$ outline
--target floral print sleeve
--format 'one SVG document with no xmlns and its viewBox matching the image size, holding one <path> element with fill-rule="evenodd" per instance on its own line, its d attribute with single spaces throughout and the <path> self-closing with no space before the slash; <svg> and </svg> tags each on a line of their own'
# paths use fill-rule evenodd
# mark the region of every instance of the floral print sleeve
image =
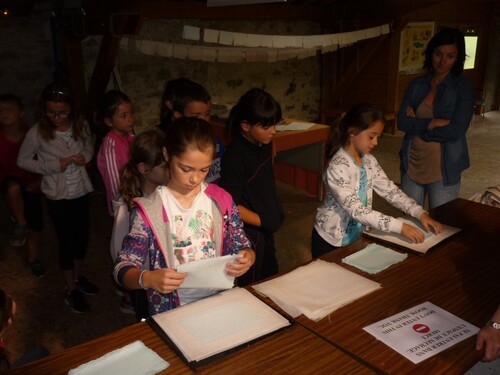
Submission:
<svg viewBox="0 0 500 375">
<path fill-rule="evenodd" d="M 251 244 L 246 235 L 243 228 L 243 224 L 240 219 L 240 214 L 233 200 L 232 205 L 231 212 L 223 215 L 223 224 L 225 228 L 224 233 L 223 253 L 224 255 L 237 253 L 241 250 L 251 248 Z"/>
<path fill-rule="evenodd" d="M 131 213 L 131 218 L 130 231 L 124 238 L 121 250 L 118 253 L 115 269 L 115 276 L 117 276 L 121 269 L 130 267 L 141 268 L 148 259 L 148 255 L 151 244 L 150 238 L 152 237 L 151 229 L 144 224 L 142 217 L 138 213 L 137 208 L 134 208 Z"/>
</svg>

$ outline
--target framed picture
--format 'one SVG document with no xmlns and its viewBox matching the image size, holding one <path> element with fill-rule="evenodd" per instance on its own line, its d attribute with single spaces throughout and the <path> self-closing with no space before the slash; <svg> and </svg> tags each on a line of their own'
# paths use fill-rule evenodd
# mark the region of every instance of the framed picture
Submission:
<svg viewBox="0 0 500 375">
<path fill-rule="evenodd" d="M 434 29 L 435 25 L 434 22 L 414 22 L 407 25 L 401 33 L 400 42 L 399 72 L 410 73 L 421 71 L 425 59 L 424 52 L 429 41 L 434 34 Z"/>
</svg>

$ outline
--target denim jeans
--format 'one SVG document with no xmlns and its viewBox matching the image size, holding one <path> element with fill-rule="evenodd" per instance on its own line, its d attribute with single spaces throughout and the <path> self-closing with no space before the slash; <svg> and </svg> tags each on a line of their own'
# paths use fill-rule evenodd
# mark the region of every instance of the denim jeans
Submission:
<svg viewBox="0 0 500 375">
<path fill-rule="evenodd" d="M 401 188 L 406 194 L 416 200 L 417 203 L 423 207 L 427 195 L 429 202 L 429 209 L 432 209 L 450 201 L 458 197 L 461 183 L 459 182 L 455 184 L 445 186 L 442 181 L 429 184 L 420 184 L 414 181 L 406 174 L 402 174 L 401 179 Z"/>
</svg>

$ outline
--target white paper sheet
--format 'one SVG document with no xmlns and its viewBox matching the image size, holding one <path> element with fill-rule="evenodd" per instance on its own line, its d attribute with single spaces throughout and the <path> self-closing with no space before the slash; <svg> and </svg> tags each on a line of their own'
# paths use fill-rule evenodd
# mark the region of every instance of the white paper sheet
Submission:
<svg viewBox="0 0 500 375">
<path fill-rule="evenodd" d="M 234 288 L 218 294 L 166 312 L 152 317 L 180 350 L 188 361 L 199 361 L 250 341 L 287 326 L 291 323 L 270 307 L 246 290 L 241 288 Z"/>
<path fill-rule="evenodd" d="M 346 263 L 370 274 L 375 274 L 393 265 L 406 259 L 408 255 L 400 253 L 386 247 L 373 243 L 367 246 L 363 249 L 342 259 L 342 262 Z"/>
<path fill-rule="evenodd" d="M 402 235 L 394 233 L 387 233 L 374 228 L 370 228 L 364 232 L 367 236 L 380 239 L 420 253 L 424 254 L 432 247 L 438 244 L 445 239 L 461 231 L 462 229 L 442 224 L 442 232 L 436 235 L 430 232 L 424 232 L 425 236 L 425 239 L 423 243 L 417 244 L 412 243 Z M 399 218 L 406 223 L 417 227 L 423 231 L 421 224 L 415 219 L 407 216 Z"/>
<path fill-rule="evenodd" d="M 416 364 L 436 354 L 477 333 L 480 329 L 429 302 L 427 302 L 401 312 L 385 319 L 363 328 L 366 331 L 384 343 Z"/>
<path fill-rule="evenodd" d="M 277 125 L 276 127 L 276 131 L 288 131 L 307 130 L 311 128 L 311 127 L 315 125 L 314 123 L 306 122 L 291 122 L 291 123 L 284 125 Z"/>
<path fill-rule="evenodd" d="M 199 27 L 190 26 L 188 25 L 184 25 L 183 29 L 183 33 L 182 35 L 183 39 L 197 41 L 201 40 L 200 39 L 200 35 L 201 31 Z"/>
<path fill-rule="evenodd" d="M 270 298 L 291 316 L 296 317 L 302 313 L 310 319 L 317 321 L 339 308 L 380 288 L 380 284 L 363 277 L 336 264 L 318 259 L 289 273 L 277 278 L 252 286 L 258 292 Z"/>
<path fill-rule="evenodd" d="M 188 272 L 188 276 L 184 280 L 180 288 L 199 288 L 222 289 L 228 289 L 233 287 L 234 283 L 234 277 L 229 276 L 225 271 L 226 264 L 235 260 L 238 255 L 226 255 L 226 256 L 210 258 L 182 264 L 177 267 L 177 272 Z"/>
<path fill-rule="evenodd" d="M 69 371 L 67 375 L 93 375 L 97 374 L 116 375 L 150 375 L 155 374 L 169 367 L 169 363 L 163 359 L 155 352 L 146 346 L 140 341 L 136 341 L 132 343 L 106 354 L 98 359 L 83 364 L 76 368 Z"/>
<path fill-rule="evenodd" d="M 219 35 L 219 30 L 208 29 L 204 29 L 204 42 L 207 43 L 218 43 Z"/>
</svg>

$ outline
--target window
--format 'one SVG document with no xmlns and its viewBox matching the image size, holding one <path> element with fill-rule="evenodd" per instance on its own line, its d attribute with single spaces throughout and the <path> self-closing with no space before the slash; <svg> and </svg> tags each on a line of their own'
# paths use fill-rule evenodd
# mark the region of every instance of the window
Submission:
<svg viewBox="0 0 500 375">
<path fill-rule="evenodd" d="M 478 38 L 478 28 L 473 26 L 468 26 L 463 29 L 463 32 L 465 37 L 466 53 L 466 58 L 464 66 L 464 69 L 474 69 L 475 65 L 475 61 L 476 53 Z"/>
<path fill-rule="evenodd" d="M 475 65 L 475 60 L 477 44 L 478 37 L 476 36 L 465 36 L 466 52 L 466 58 L 464 66 L 464 69 L 474 69 Z"/>
</svg>

